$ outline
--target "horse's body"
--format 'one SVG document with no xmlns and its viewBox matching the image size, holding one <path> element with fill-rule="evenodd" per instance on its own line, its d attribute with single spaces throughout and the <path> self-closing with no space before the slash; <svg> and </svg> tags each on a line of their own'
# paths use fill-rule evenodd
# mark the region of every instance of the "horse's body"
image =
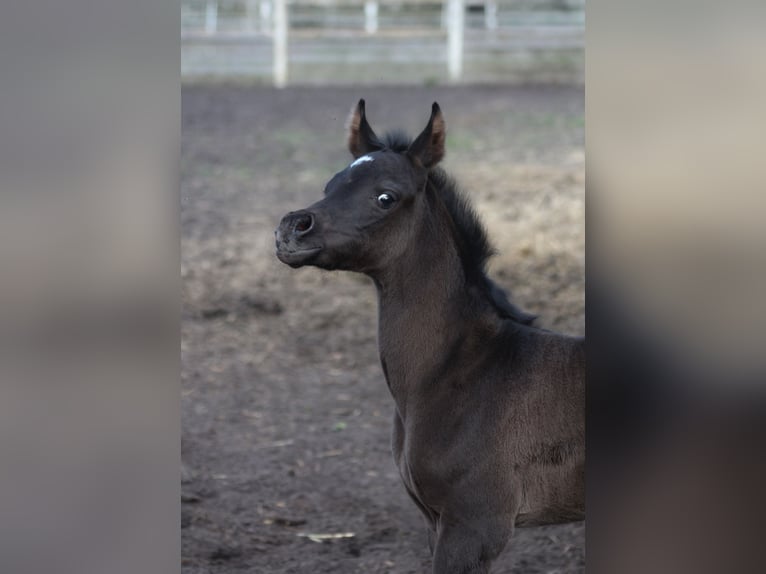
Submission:
<svg viewBox="0 0 766 574">
<path fill-rule="evenodd" d="M 307 209 L 286 215 L 277 231 L 277 256 L 292 267 L 307 265 L 364 272 L 374 280 L 379 296 L 379 351 L 384 374 L 394 401 L 393 454 L 407 491 L 428 521 L 435 574 L 488 572 L 491 563 L 503 549 L 515 526 L 550 524 L 584 519 L 584 341 L 535 328 L 532 317 L 516 309 L 483 270 L 491 251 L 485 233 L 472 209 L 443 171 L 435 166 L 444 154 L 445 123 L 436 103 L 427 128 L 411 143 L 398 133 L 379 141 L 365 119 L 363 100 L 350 117 L 349 147 L 356 160 L 328 183 L 325 198 Z"/>
</svg>

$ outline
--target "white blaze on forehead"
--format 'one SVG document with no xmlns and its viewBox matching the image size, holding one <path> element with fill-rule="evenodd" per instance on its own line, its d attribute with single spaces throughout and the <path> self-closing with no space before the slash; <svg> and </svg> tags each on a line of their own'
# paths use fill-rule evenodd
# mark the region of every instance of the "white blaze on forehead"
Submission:
<svg viewBox="0 0 766 574">
<path fill-rule="evenodd" d="M 358 158 L 353 162 L 351 163 L 349 167 L 352 168 L 362 163 L 374 161 L 374 158 L 369 155 L 365 155 Z"/>
</svg>

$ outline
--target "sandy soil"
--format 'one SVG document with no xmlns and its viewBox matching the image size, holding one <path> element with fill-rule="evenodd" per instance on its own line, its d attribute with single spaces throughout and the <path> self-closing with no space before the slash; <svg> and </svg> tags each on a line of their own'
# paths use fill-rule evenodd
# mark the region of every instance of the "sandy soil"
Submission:
<svg viewBox="0 0 766 574">
<path fill-rule="evenodd" d="M 255 87 L 188 86 L 184 87 L 181 173 L 183 309 L 182 336 L 182 527 L 183 573 L 429 573 L 430 560 L 421 518 L 402 487 L 390 455 L 391 400 L 377 360 L 375 292 L 366 277 L 308 269 L 290 270 L 274 257 L 273 231 L 283 213 L 319 199 L 325 181 L 348 162 L 343 126 L 347 112 L 359 97 L 366 97 L 369 119 L 378 132 L 399 126 L 419 131 L 427 120 L 432 100 L 440 101 L 449 128 L 447 167 L 471 194 L 500 254 L 492 260 L 491 274 L 525 310 L 539 314 L 541 325 L 577 335 L 584 332 L 584 117 L 582 89 L 561 87 L 355 88 L 296 88 L 283 91 Z M 492 572 L 572 573 L 584 570 L 584 523 L 519 530 Z M 349 537 L 320 544 L 304 535 L 318 533 L 350 533 Z"/>
</svg>

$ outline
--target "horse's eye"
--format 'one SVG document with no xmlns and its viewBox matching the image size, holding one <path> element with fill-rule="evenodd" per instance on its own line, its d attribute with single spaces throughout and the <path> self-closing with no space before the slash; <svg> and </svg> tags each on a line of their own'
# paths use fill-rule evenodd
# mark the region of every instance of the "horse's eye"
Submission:
<svg viewBox="0 0 766 574">
<path fill-rule="evenodd" d="M 389 193 L 381 193 L 376 199 L 379 206 L 384 209 L 389 209 L 396 201 L 396 197 Z"/>
</svg>

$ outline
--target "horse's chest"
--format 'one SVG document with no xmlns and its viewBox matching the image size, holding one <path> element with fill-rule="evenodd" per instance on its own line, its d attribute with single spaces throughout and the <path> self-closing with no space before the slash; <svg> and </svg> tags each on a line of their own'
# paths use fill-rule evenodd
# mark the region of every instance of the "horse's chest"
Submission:
<svg viewBox="0 0 766 574">
<path fill-rule="evenodd" d="M 408 493 L 426 517 L 435 525 L 440 512 L 443 487 L 442 478 L 434 473 L 425 457 L 419 456 L 416 450 L 411 447 L 413 437 L 408 436 L 403 423 L 396 413 L 394 424 L 392 441 L 394 460 L 397 465 L 401 479 Z"/>
</svg>

